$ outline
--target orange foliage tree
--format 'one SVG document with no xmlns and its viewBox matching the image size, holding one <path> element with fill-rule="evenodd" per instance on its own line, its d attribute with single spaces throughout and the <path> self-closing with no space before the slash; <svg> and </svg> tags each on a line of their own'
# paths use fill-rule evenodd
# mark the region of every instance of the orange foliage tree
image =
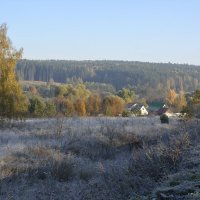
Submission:
<svg viewBox="0 0 200 200">
<path fill-rule="evenodd" d="M 93 95 L 92 93 L 87 100 L 87 107 L 86 107 L 88 115 L 93 115 L 91 116 L 95 115 L 95 116 L 99 114 L 101 110 L 101 97 L 99 95 L 95 94 Z"/>
<path fill-rule="evenodd" d="M 187 103 L 185 96 L 184 91 L 180 91 L 178 95 L 177 96 L 175 103 L 175 107 L 176 111 L 181 112 L 184 107 L 186 107 Z"/>
<path fill-rule="evenodd" d="M 117 96 L 115 96 L 111 95 L 113 96 L 108 96 L 103 99 L 102 108 L 105 115 L 110 116 L 116 116 L 120 114 L 124 111 L 124 100 Z"/>
<path fill-rule="evenodd" d="M 174 89 L 169 89 L 167 93 L 166 98 L 165 100 L 167 105 L 171 107 L 173 107 L 175 103 L 177 96 L 177 95 Z"/>
<path fill-rule="evenodd" d="M 78 116 L 85 116 L 86 114 L 86 104 L 84 99 L 77 99 L 74 103 L 74 105 L 75 111 Z"/>
</svg>

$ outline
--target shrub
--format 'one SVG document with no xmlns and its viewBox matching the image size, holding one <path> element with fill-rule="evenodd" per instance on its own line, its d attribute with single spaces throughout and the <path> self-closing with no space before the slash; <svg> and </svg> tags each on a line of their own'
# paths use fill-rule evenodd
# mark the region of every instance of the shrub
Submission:
<svg viewBox="0 0 200 200">
<path fill-rule="evenodd" d="M 169 121 L 169 117 L 165 114 L 162 114 L 160 117 L 161 123 L 167 123 L 168 125 Z"/>
<path fill-rule="evenodd" d="M 48 102 L 45 102 L 45 114 L 47 117 L 51 117 L 55 116 L 56 112 L 56 107 L 54 103 L 50 101 L 46 101 Z"/>
<path fill-rule="evenodd" d="M 150 180 L 154 180 L 156 181 L 163 177 L 163 176 L 165 173 L 163 164 L 161 161 L 160 156 L 157 152 L 156 149 L 152 149 L 148 150 L 147 149 L 143 149 L 134 153 L 131 161 L 130 162 L 129 171 L 133 176 L 136 174 L 139 176 L 146 178 L 148 177 L 152 179 Z"/>
<path fill-rule="evenodd" d="M 147 146 L 148 147 L 133 152 L 132 160 L 130 161 L 129 170 L 132 175 L 136 174 L 144 178 L 148 177 L 152 180 L 157 181 L 167 174 L 171 171 L 177 170 L 178 167 L 183 157 L 184 150 L 190 145 L 190 139 L 188 133 L 172 136 L 170 136 L 169 141 L 162 142 L 157 144 L 157 145 L 151 147 L 151 148 Z"/>
<path fill-rule="evenodd" d="M 51 173 L 54 178 L 59 181 L 62 182 L 68 181 L 72 176 L 73 178 L 74 172 L 74 163 L 69 160 L 62 160 L 60 161 L 56 161 L 53 165 Z"/>
<path fill-rule="evenodd" d="M 28 109 L 30 114 L 31 114 L 37 117 L 44 117 L 45 113 L 44 110 L 45 112 L 45 104 L 43 100 L 41 100 L 43 99 L 37 96 L 32 97 L 29 101 L 30 101 Z"/>
<path fill-rule="evenodd" d="M 131 117 L 132 113 L 129 111 L 125 111 L 127 110 L 123 111 L 122 116 L 123 117 Z"/>
<path fill-rule="evenodd" d="M 143 141 L 135 134 L 132 133 L 128 134 L 124 133 L 118 136 L 118 144 L 119 142 L 118 146 L 128 146 L 130 151 L 132 151 L 134 149 L 138 149 L 143 147 Z"/>
</svg>

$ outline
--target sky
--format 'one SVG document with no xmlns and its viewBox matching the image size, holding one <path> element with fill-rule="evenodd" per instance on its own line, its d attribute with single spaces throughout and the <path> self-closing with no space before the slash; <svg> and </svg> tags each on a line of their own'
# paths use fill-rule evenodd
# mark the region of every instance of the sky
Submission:
<svg viewBox="0 0 200 200">
<path fill-rule="evenodd" d="M 184 63 L 200 65 L 200 0 L 0 0 L 0 24 L 6 23 L 8 27 L 8 34 L 14 46 L 18 49 L 22 47 L 24 49 L 23 58 L 30 59 L 53 59 L 76 60 L 124 60 L 154 62 L 161 62 Z"/>
</svg>

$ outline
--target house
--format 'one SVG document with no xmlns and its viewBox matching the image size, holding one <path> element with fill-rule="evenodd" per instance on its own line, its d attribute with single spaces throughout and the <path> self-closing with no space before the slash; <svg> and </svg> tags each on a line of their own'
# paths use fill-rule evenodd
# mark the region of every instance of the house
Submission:
<svg viewBox="0 0 200 200">
<path fill-rule="evenodd" d="M 164 104 L 160 101 L 154 101 L 148 104 L 148 108 L 149 112 L 156 114 L 159 109 L 163 107 Z"/>
<path fill-rule="evenodd" d="M 168 116 L 168 117 L 173 116 L 173 113 L 169 107 L 168 107 L 164 104 L 157 112 L 158 115 L 163 115 L 164 114 Z"/>
<path fill-rule="evenodd" d="M 135 103 L 136 104 L 128 104 L 127 106 L 127 110 L 134 114 L 135 115 L 139 115 L 144 116 L 148 115 L 148 112 L 144 105 Z"/>
</svg>

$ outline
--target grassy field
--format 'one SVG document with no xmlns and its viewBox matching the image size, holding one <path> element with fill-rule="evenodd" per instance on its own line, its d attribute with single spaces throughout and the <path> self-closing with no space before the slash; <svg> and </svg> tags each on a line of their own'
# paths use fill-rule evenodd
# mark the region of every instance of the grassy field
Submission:
<svg viewBox="0 0 200 200">
<path fill-rule="evenodd" d="M 6 123 L 1 125 L 0 132 L 0 199 L 6 199 L 23 200 L 27 199 L 34 200 L 39 199 L 43 200 L 84 199 L 117 199 L 121 200 L 126 199 L 162 199 L 170 197 L 172 199 L 197 199 L 200 197 L 197 185 L 200 180 L 198 152 L 200 152 L 200 126 L 196 120 L 185 122 L 178 119 L 170 119 L 170 124 L 161 124 L 158 117 L 120 118 L 64 118 L 60 117 L 55 119 L 31 119 L 21 122 Z"/>
</svg>

